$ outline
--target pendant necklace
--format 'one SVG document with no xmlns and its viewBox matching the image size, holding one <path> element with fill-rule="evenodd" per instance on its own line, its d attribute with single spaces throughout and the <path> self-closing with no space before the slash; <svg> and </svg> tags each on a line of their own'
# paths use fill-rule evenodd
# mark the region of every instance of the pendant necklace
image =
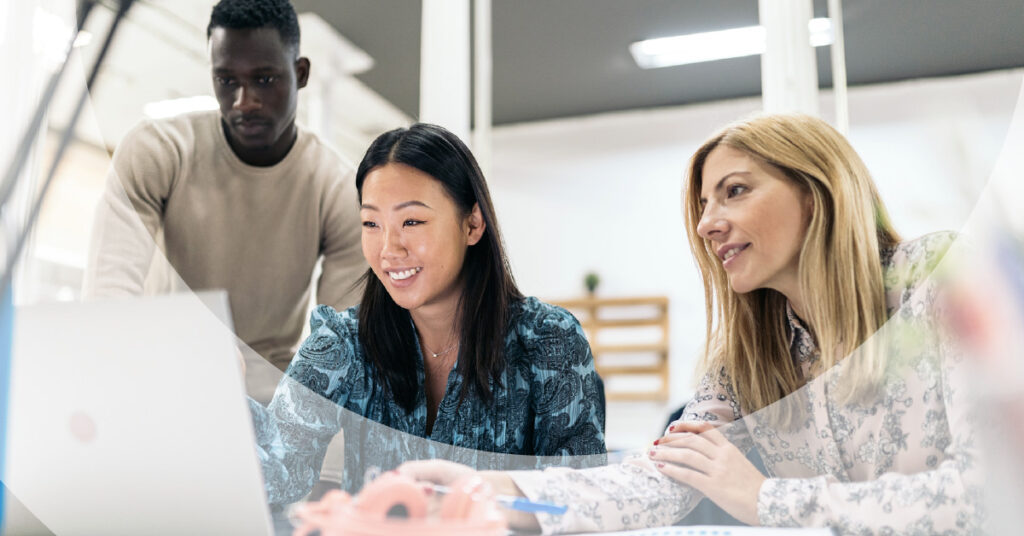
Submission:
<svg viewBox="0 0 1024 536">
<path fill-rule="evenodd" d="M 459 342 L 457 338 L 450 346 L 442 351 L 434 353 L 421 342 L 423 349 L 435 359 L 445 355 L 454 349 Z"/>
</svg>

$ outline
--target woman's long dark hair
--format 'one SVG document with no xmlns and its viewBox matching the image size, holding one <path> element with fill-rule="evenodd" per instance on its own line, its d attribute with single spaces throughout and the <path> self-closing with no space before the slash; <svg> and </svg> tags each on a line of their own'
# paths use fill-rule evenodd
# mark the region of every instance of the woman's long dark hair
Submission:
<svg viewBox="0 0 1024 536">
<path fill-rule="evenodd" d="M 485 226 L 484 234 L 476 244 L 468 247 L 460 275 L 463 286 L 457 309 L 460 346 L 457 369 L 464 379 L 460 400 L 471 390 L 488 403 L 492 396 L 488 380 L 499 381 L 505 365 L 504 342 L 509 325 L 510 306 L 523 298 L 512 277 L 490 195 L 481 170 L 468 148 L 453 134 L 440 126 L 418 123 L 408 128 L 400 128 L 382 134 L 371 144 L 358 167 L 356 181 L 360 202 L 366 176 L 377 167 L 392 163 L 400 163 L 418 169 L 439 181 L 463 215 L 469 216 L 474 205 L 478 204 Z M 359 339 L 367 355 L 396 402 L 408 412 L 412 412 L 419 387 L 416 376 L 417 348 L 415 331 L 408 311 L 395 303 L 380 280 L 369 269 L 364 276 L 366 284 L 359 312 Z"/>
</svg>

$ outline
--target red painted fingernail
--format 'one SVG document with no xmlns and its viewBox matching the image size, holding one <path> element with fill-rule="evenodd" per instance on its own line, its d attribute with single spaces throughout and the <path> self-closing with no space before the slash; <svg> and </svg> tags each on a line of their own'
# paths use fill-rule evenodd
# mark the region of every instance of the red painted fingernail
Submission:
<svg viewBox="0 0 1024 536">
<path fill-rule="evenodd" d="M 656 464 L 658 468 L 662 468 L 666 465 L 662 462 L 660 462 Z"/>
<path fill-rule="evenodd" d="M 675 427 L 674 425 L 669 427 L 669 431 L 675 431 Z"/>
<path fill-rule="evenodd" d="M 658 445 L 660 440 L 661 439 L 655 439 L 653 443 L 654 445 Z"/>
<path fill-rule="evenodd" d="M 649 456 L 653 457 L 657 453 L 653 449 L 649 451 Z"/>
</svg>

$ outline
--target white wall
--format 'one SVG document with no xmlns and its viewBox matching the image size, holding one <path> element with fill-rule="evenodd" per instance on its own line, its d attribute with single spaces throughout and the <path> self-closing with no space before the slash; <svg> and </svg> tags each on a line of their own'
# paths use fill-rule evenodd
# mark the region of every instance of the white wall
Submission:
<svg viewBox="0 0 1024 536">
<path fill-rule="evenodd" d="M 598 293 L 604 296 L 662 294 L 670 296 L 672 389 L 670 404 L 617 403 L 609 408 L 609 446 L 639 447 L 657 435 L 668 411 L 692 395 L 692 373 L 704 332 L 703 290 L 686 244 L 680 209 L 682 180 L 689 155 L 716 128 L 761 108 L 757 98 L 502 127 L 494 130 L 493 170 L 489 182 L 518 282 L 525 293 L 548 299 L 575 297 L 583 292 L 582 275 L 595 269 L 603 279 Z M 908 238 L 940 229 L 960 229 L 994 165 L 1015 107 L 1024 71 L 1015 70 L 952 78 L 854 88 L 850 91 L 851 141 L 871 169 L 898 229 Z M 822 94 L 821 110 L 833 110 L 830 93 Z"/>
</svg>

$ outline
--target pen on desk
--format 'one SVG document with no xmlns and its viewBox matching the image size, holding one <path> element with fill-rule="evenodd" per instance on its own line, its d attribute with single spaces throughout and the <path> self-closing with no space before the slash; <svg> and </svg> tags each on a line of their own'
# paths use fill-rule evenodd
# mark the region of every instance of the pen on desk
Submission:
<svg viewBox="0 0 1024 536">
<path fill-rule="evenodd" d="M 561 515 L 565 514 L 567 510 L 567 506 L 541 501 L 534 501 L 521 497 L 505 495 L 495 495 L 494 498 L 499 504 L 509 509 L 530 513 L 544 513 L 554 515 Z M 444 494 L 450 493 L 450 487 L 434 484 L 430 486 L 434 491 Z"/>
</svg>

